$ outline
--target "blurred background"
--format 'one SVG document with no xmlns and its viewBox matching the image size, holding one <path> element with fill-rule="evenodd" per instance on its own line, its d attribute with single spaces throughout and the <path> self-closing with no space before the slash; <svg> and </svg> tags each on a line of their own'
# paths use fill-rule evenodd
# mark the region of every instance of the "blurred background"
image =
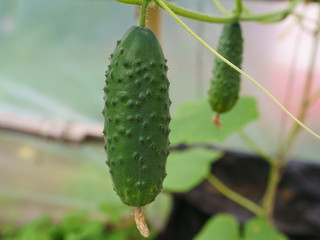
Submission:
<svg viewBox="0 0 320 240">
<path fill-rule="evenodd" d="M 50 216 L 52 220 L 58 222 L 74 211 L 86 211 L 89 217 L 112 225 L 121 222 L 131 226 L 131 210 L 122 204 L 113 191 L 107 167 L 104 163 L 106 158 L 101 137 L 103 122 L 102 114 L 104 77 L 109 55 L 113 50 L 116 42 L 128 28 L 137 23 L 134 7 L 109 0 L 0 0 L 0 228 L 9 231 L 11 226 L 21 226 L 44 215 Z M 281 102 L 285 102 L 285 94 L 289 84 L 292 97 L 288 108 L 296 115 L 299 105 L 303 86 L 310 61 L 312 34 L 298 27 L 297 18 L 291 16 L 280 23 L 268 24 L 246 22 L 242 24 L 245 42 L 243 69 L 264 86 Z M 210 80 L 214 56 L 194 39 L 166 13 L 162 11 L 161 42 L 169 65 L 170 94 L 172 105 L 171 111 L 173 115 L 179 105 L 189 100 L 206 96 Z M 293 122 L 284 116 L 285 125 L 280 125 L 282 112 L 265 94 L 248 80 L 243 77 L 242 94 L 256 97 L 259 103 L 260 119 L 246 128 L 250 136 L 260 145 L 272 153 L 280 137 Z M 156 231 L 163 227 L 170 211 L 171 202 L 168 194 L 164 193 L 147 209 L 152 228 Z M 319 162 L 319 144 L 313 136 L 303 131 L 295 152 L 295 158 L 305 161 Z M 215 48 L 222 26 L 218 24 L 210 24 L 184 19 L 187 24 Z M 215 15 L 221 15 L 211 0 L 174 0 L 177 5 Z M 289 3 L 285 1 L 245 1 L 248 8 L 255 13 L 260 13 L 285 8 Z M 320 103 L 318 99 L 309 110 L 306 124 L 316 132 L 320 132 Z M 316 19 L 319 9 L 315 4 L 299 5 L 297 10 L 312 19 Z M 238 136 L 233 136 L 222 144 L 229 149 L 248 151 Z M 316 68 L 312 87 L 314 93 L 320 86 L 320 68 Z M 228 10 L 234 9 L 234 1 L 221 1 Z M 304 21 L 305 29 L 314 28 L 314 21 Z M 294 74 L 290 75 L 292 59 L 296 59 Z"/>
</svg>

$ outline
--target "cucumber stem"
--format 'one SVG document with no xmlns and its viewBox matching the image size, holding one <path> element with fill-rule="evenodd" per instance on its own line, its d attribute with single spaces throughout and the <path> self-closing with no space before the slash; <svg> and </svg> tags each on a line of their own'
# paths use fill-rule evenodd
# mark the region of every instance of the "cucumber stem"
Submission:
<svg viewBox="0 0 320 240">
<path fill-rule="evenodd" d="M 141 235 L 146 238 L 149 237 L 149 230 L 147 225 L 145 221 L 144 214 L 143 216 L 142 208 L 140 207 L 136 207 L 135 210 L 134 217 L 136 225 Z"/>
<path fill-rule="evenodd" d="M 147 8 L 149 1 L 150 0 L 144 0 L 142 3 L 141 9 L 140 20 L 140 24 L 138 24 L 142 27 L 145 27 L 146 15 Z"/>
<path fill-rule="evenodd" d="M 236 0 L 236 12 L 237 16 L 240 16 L 242 13 L 242 8 L 243 10 L 242 5 L 242 0 Z"/>
</svg>

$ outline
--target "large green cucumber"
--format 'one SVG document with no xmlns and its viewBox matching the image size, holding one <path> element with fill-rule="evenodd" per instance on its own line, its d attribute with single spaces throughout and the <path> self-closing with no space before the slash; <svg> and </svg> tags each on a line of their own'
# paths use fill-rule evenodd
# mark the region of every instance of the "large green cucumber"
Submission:
<svg viewBox="0 0 320 240">
<path fill-rule="evenodd" d="M 209 102 L 212 110 L 218 113 L 224 113 L 230 110 L 235 104 L 238 98 L 239 93 L 240 89 L 240 74 L 220 59 L 216 57 L 213 72 L 213 76 L 211 80 L 211 86 L 209 92 Z M 242 59 L 243 43 L 242 33 L 240 25 L 237 21 L 236 23 L 226 24 L 224 25 L 222 33 L 219 39 L 218 46 L 218 52 L 238 67 L 241 68 Z"/>
<path fill-rule="evenodd" d="M 169 107 L 171 103 L 168 92 L 169 84 L 167 77 L 167 65 L 160 45 L 153 31 L 147 27 L 132 26 L 117 43 L 115 50 L 111 55 L 111 61 L 106 72 L 105 98 L 105 106 L 103 110 L 104 124 L 105 147 L 108 159 L 106 163 L 109 167 L 116 193 L 125 204 L 138 207 L 143 206 L 153 201 L 162 189 L 162 184 L 166 174 L 166 162 L 169 151 L 169 142 L 168 137 L 170 132 L 169 125 L 170 120 Z"/>
</svg>

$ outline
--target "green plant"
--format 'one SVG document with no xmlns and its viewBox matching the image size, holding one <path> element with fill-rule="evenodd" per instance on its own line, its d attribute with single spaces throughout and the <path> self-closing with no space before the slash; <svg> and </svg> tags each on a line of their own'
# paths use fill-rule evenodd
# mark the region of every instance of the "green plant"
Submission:
<svg viewBox="0 0 320 240">
<path fill-rule="evenodd" d="M 220 48 L 216 51 L 190 29 L 177 15 L 200 21 L 216 23 L 235 23 L 245 21 L 254 21 L 264 23 L 271 23 L 281 21 L 289 15 L 294 13 L 295 7 L 303 0 L 295 0 L 290 3 L 289 7 L 283 10 L 264 14 L 256 15 L 249 12 L 240 0 L 235 1 L 236 8 L 231 14 L 225 10 L 218 0 L 214 0 L 220 10 L 228 16 L 224 17 L 216 17 L 181 8 L 164 0 L 145 1 L 141 0 L 116 0 L 128 4 L 143 5 L 143 10 L 147 5 L 152 6 L 157 5 L 165 10 L 186 30 L 217 57 L 216 65 L 222 63 L 243 75 L 251 81 L 263 91 L 289 116 L 295 121 L 295 125 L 282 143 L 278 147 L 276 154 L 271 154 L 257 146 L 243 130 L 244 126 L 258 117 L 258 112 L 255 99 L 246 97 L 241 97 L 238 102 L 231 110 L 220 117 L 225 124 L 224 130 L 219 130 L 213 127 L 210 119 L 212 114 L 209 106 L 205 100 L 197 100 L 180 106 L 173 118 L 171 125 L 172 131 L 170 138 L 172 145 L 185 144 L 195 144 L 211 142 L 222 142 L 230 135 L 237 132 L 246 144 L 256 153 L 266 160 L 270 165 L 270 170 L 268 184 L 263 197 L 259 203 L 251 201 L 228 187 L 220 180 L 210 172 L 210 165 L 221 157 L 221 152 L 201 148 L 182 151 L 172 153 L 169 157 L 167 169 L 169 174 L 164 184 L 165 191 L 183 192 L 190 190 L 205 179 L 224 195 L 253 213 L 257 216 L 246 223 L 243 234 L 240 233 L 237 221 L 229 215 L 217 216 L 210 220 L 203 230 L 196 239 L 209 239 L 214 236 L 224 239 L 230 239 L 230 233 L 233 239 L 244 239 L 248 240 L 261 239 L 287 239 L 284 235 L 278 232 L 272 225 L 276 189 L 281 177 L 281 173 L 290 158 L 290 149 L 299 131 L 303 128 L 320 140 L 319 135 L 302 123 L 305 117 L 308 106 L 315 96 L 309 97 L 312 74 L 315 61 L 311 61 L 310 70 L 307 81 L 300 113 L 297 118 L 290 113 L 275 97 L 260 84 L 246 73 L 240 69 L 241 62 L 229 56 L 226 47 Z M 315 40 L 319 35 L 319 23 L 314 33 Z M 242 39 L 238 37 L 237 45 L 241 43 Z M 313 49 L 317 49 L 317 41 L 315 41 Z M 228 226 L 232 226 L 232 232 L 228 232 Z M 182 159 L 186 167 L 181 168 Z M 223 68 L 222 72 L 226 74 L 227 68 Z M 214 108 L 213 110 L 223 112 L 223 110 Z M 216 231 L 218 225 L 222 231 Z M 199 160 L 194 165 L 194 159 Z M 227 104 L 224 100 L 223 104 Z"/>
</svg>

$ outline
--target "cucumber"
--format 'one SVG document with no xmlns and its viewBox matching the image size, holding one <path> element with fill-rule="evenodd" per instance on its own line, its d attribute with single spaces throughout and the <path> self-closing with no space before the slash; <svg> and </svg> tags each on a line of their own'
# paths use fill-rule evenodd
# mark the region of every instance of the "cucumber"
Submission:
<svg viewBox="0 0 320 240">
<path fill-rule="evenodd" d="M 213 76 L 211 80 L 211 85 L 209 91 L 209 102 L 211 107 L 213 111 L 217 112 L 218 114 L 228 112 L 236 103 L 238 99 L 240 88 L 240 74 L 235 70 L 218 58 L 216 56 L 213 72 Z M 219 53 L 238 67 L 241 68 L 243 47 L 243 41 L 241 28 L 239 23 L 237 21 L 236 23 L 226 24 L 224 25 L 222 33 L 219 39 L 218 46 L 218 51 Z"/>
<path fill-rule="evenodd" d="M 169 88 L 169 82 L 167 76 L 167 65 L 160 45 L 153 31 L 147 27 L 132 26 L 117 43 L 115 50 L 110 56 L 110 64 L 106 73 L 106 84 L 104 88 L 105 96 L 104 95 L 105 105 L 102 112 L 104 116 L 104 125 L 105 149 L 107 153 L 107 162 L 116 193 L 125 205 L 140 207 L 152 202 L 162 189 L 162 184 L 166 174 L 166 161 L 169 154 L 169 124 L 170 120 L 169 107 L 171 103 L 168 92 Z"/>
</svg>

